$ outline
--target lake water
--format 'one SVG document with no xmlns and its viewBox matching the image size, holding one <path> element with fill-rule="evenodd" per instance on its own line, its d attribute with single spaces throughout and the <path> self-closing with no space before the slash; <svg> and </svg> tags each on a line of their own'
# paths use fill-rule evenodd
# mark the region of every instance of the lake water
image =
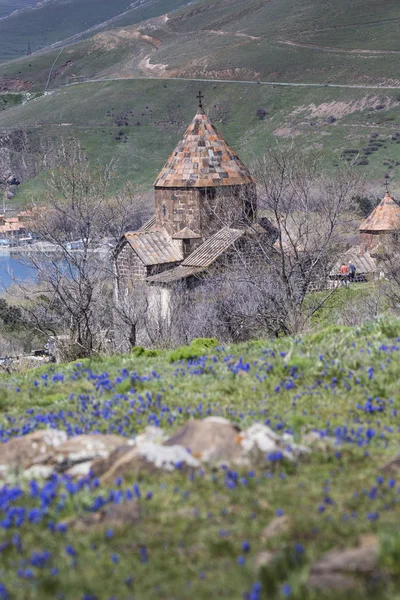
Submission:
<svg viewBox="0 0 400 600">
<path fill-rule="evenodd" d="M 16 280 L 19 282 L 35 281 L 35 270 L 24 264 L 24 258 L 14 254 L 10 254 L 5 251 L 0 251 L 0 293 L 8 289 Z"/>
</svg>

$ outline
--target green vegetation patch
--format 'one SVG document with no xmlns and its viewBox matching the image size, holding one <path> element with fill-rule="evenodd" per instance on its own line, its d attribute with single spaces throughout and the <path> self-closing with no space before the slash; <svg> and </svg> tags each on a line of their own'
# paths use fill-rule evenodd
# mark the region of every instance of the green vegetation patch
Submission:
<svg viewBox="0 0 400 600">
<path fill-rule="evenodd" d="M 143 473 L 105 484 L 94 478 L 72 481 L 59 476 L 42 482 L 16 480 L 0 490 L 0 588 L 3 597 L 52 599 L 60 595 L 67 600 L 82 598 L 194 598 L 201 600 L 212 597 L 309 600 L 347 597 L 324 589 L 315 594 L 306 585 L 310 565 L 329 549 L 356 546 L 361 536 L 376 535 L 380 539 L 379 564 L 384 576 L 373 589 L 365 588 L 362 578 L 351 599 L 392 600 L 397 597 L 399 570 L 399 484 L 396 473 L 385 473 L 383 466 L 398 455 L 398 434 L 400 346 L 400 321 L 379 320 L 357 329 L 333 326 L 320 333 L 302 337 L 264 340 L 224 347 L 211 340 L 195 340 L 191 347 L 203 349 L 200 356 L 171 363 L 171 352 L 164 351 L 153 357 L 141 350 L 126 355 L 42 368 L 22 375 L 0 377 L 0 435 L 2 442 L 47 427 L 64 430 L 69 435 L 108 433 L 132 438 L 150 425 L 172 432 L 190 418 L 224 417 L 244 428 L 254 423 L 265 423 L 279 434 L 292 434 L 299 440 L 312 431 L 323 446 L 294 466 L 266 453 L 264 462 L 254 467 L 203 469 L 197 472 Z M 91 513 L 115 506 L 124 506 L 130 516 L 126 524 L 87 524 Z M 270 566 L 260 566 L 260 552 L 273 554 Z M 273 520 L 278 528 L 275 534 L 264 533 Z M 326 436 L 334 439 L 334 447 L 324 447 Z"/>
</svg>

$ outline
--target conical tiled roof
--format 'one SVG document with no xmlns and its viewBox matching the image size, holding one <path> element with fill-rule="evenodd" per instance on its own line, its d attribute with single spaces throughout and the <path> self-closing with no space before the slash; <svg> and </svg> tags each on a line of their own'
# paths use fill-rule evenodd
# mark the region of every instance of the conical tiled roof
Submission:
<svg viewBox="0 0 400 600">
<path fill-rule="evenodd" d="M 400 207 L 387 192 L 384 198 L 360 226 L 360 231 L 364 232 L 377 231 L 400 231 Z"/>
<path fill-rule="evenodd" d="M 200 188 L 226 186 L 243 185 L 253 183 L 251 175 L 234 150 L 229 147 L 221 135 L 214 127 L 200 106 L 192 122 L 186 131 L 184 136 L 160 173 L 154 184 L 155 188 Z"/>
</svg>

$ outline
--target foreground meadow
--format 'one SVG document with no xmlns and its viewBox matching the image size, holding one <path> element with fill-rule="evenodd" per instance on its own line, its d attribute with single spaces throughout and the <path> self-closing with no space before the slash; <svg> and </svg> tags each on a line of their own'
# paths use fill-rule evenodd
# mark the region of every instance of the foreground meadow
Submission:
<svg viewBox="0 0 400 600">
<path fill-rule="evenodd" d="M 400 366 L 400 322 L 382 321 L 356 329 L 334 327 L 306 337 L 252 342 L 244 345 L 187 348 L 173 352 L 141 353 L 46 368 L 0 379 L 0 455 L 9 440 L 47 427 L 64 431 L 71 437 L 83 434 L 112 433 L 132 438 L 150 425 L 172 432 L 190 418 L 225 417 L 243 429 L 254 423 L 264 423 L 281 435 L 288 432 L 297 442 L 313 431 L 321 441 L 309 456 L 294 464 L 277 453 L 269 454 L 253 468 L 209 467 L 186 472 L 178 468 L 172 473 L 145 472 L 117 479 L 109 486 L 90 476 L 78 480 L 59 475 L 46 480 L 23 479 L 17 475 L 0 485 L 0 599 L 59 599 L 72 600 L 119 599 L 256 599 L 369 598 L 388 600 L 399 598 L 400 552 L 400 474 L 383 467 L 399 454 Z M 308 584 L 311 566 L 328 550 L 354 547 L 377 538 L 379 546 L 376 577 L 359 569 L 357 590 L 313 589 Z M 124 524 L 94 523 L 88 517 L 103 507 L 123 506 L 130 515 Z"/>
</svg>

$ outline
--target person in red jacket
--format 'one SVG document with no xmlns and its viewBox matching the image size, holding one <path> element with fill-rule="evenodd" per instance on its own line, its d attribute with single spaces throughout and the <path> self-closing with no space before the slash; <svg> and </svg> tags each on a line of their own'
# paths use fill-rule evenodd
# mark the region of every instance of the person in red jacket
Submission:
<svg viewBox="0 0 400 600">
<path fill-rule="evenodd" d="M 349 269 L 348 265 L 347 264 L 343 262 L 340 268 L 340 271 L 341 279 L 343 282 L 343 284 L 347 286 L 348 285 Z"/>
</svg>

